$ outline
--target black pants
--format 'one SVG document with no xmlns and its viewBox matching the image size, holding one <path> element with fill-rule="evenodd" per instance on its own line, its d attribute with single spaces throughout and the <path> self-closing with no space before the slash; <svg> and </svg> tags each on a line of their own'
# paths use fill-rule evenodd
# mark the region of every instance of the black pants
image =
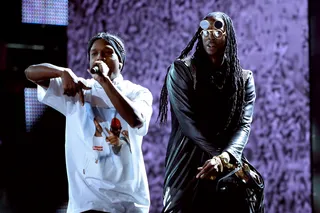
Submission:
<svg viewBox="0 0 320 213">
<path fill-rule="evenodd" d="M 105 212 L 95 210 L 89 210 L 81 213 L 107 213 Z"/>
</svg>

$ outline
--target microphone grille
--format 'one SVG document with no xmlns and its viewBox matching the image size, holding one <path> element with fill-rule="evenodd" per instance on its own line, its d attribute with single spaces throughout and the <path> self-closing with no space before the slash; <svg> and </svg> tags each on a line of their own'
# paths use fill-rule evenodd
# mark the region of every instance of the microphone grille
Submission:
<svg viewBox="0 0 320 213">
<path fill-rule="evenodd" d="M 92 74 L 96 74 L 100 71 L 99 70 L 98 66 L 95 66 L 90 70 Z"/>
</svg>

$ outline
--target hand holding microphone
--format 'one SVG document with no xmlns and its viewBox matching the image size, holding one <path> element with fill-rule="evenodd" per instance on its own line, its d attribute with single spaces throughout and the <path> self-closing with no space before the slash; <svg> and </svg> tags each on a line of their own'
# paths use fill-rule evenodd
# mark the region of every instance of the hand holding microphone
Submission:
<svg viewBox="0 0 320 213">
<path fill-rule="evenodd" d="M 97 80 L 99 80 L 99 78 L 103 77 L 108 78 L 110 69 L 109 68 L 107 64 L 105 62 L 98 60 L 99 61 L 95 61 L 91 69 L 87 71 L 92 75 L 93 75 L 93 78 Z"/>
</svg>

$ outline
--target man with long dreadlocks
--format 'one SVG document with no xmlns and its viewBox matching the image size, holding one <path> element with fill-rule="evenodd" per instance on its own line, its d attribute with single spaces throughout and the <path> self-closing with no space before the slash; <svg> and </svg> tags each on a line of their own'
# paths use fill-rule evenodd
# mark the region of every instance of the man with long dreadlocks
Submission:
<svg viewBox="0 0 320 213">
<path fill-rule="evenodd" d="M 188 45 L 174 63 L 169 67 L 161 93 L 159 115 L 161 125 L 166 122 L 167 115 L 168 95 L 170 100 L 172 129 L 168 144 L 165 164 L 166 168 L 164 187 L 164 205 L 163 212 L 170 213 L 180 212 L 184 213 L 195 212 L 263 212 L 263 193 L 264 185 L 262 177 L 259 173 L 247 160 L 243 155 L 243 151 L 248 140 L 256 95 L 252 71 L 242 69 L 237 56 L 237 46 L 233 24 L 229 16 L 221 12 L 211 12 L 200 23 L 200 27 Z M 196 41 L 198 40 L 195 52 L 192 56 L 188 56 Z"/>
<path fill-rule="evenodd" d="M 121 72 L 123 70 L 126 54 L 123 42 L 119 37 L 110 33 L 101 32 L 95 35 L 89 40 L 87 52 L 89 59 L 89 67 L 90 79 L 79 78 L 68 68 L 61 67 L 46 63 L 29 66 L 25 71 L 27 78 L 38 85 L 38 100 L 62 113 L 66 118 L 66 138 L 65 147 L 67 172 L 69 187 L 68 213 L 93 212 L 149 212 L 150 199 L 146 172 L 141 148 L 143 136 L 147 134 L 152 112 L 152 94 L 148 89 L 123 79 Z"/>
</svg>

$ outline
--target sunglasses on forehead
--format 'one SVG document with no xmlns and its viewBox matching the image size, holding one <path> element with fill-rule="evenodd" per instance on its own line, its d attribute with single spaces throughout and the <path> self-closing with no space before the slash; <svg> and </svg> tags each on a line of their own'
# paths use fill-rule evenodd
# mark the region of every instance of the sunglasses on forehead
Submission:
<svg viewBox="0 0 320 213">
<path fill-rule="evenodd" d="M 223 23 L 221 21 L 217 20 L 214 22 L 214 29 L 208 29 L 210 25 L 209 21 L 205 20 L 203 20 L 200 22 L 200 26 L 203 30 L 200 33 L 202 36 L 207 37 L 211 34 L 213 36 L 217 39 L 219 39 L 223 37 L 226 33 L 227 32 L 222 31 L 223 25 Z"/>
</svg>

